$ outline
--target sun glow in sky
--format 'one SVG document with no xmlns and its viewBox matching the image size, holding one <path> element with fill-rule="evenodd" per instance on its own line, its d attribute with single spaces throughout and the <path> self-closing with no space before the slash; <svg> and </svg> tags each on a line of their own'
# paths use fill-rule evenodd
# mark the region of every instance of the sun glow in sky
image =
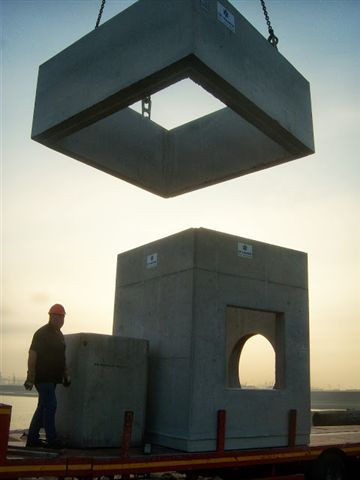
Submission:
<svg viewBox="0 0 360 480">
<path fill-rule="evenodd" d="M 360 3 L 356 0 L 268 0 L 267 4 L 275 33 L 280 38 L 279 51 L 309 80 L 311 87 L 316 153 L 305 158 L 171 199 L 165 200 L 49 149 L 30 139 L 38 66 L 94 28 L 100 2 L 93 0 L 1 0 L 2 37 L 1 92 L 1 314 L 0 372 L 2 376 L 25 377 L 27 352 L 33 332 L 47 321 L 49 305 L 59 302 L 64 304 L 68 313 L 63 330 L 65 334 L 83 331 L 111 334 L 112 329 L 116 260 L 118 253 L 191 227 L 203 227 L 307 252 L 309 264 L 309 278 L 312 386 L 324 388 L 360 388 L 360 87 L 359 29 Z M 254 0 L 232 0 L 232 4 L 266 37 L 267 31 L 260 4 Z M 107 0 L 102 22 L 107 20 L 134 2 L 129 0 Z"/>
</svg>

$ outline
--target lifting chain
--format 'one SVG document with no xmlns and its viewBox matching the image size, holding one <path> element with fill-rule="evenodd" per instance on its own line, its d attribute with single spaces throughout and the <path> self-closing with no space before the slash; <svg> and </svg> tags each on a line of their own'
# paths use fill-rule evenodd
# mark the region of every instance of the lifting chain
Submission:
<svg viewBox="0 0 360 480">
<path fill-rule="evenodd" d="M 142 101 L 142 117 L 149 119 L 151 118 L 151 98 L 150 96 L 146 96 Z M 96 23 L 95 28 L 95 29 L 99 27 L 104 8 L 106 0 L 101 0 L 101 4 Z"/>
<path fill-rule="evenodd" d="M 151 98 L 150 96 L 146 96 L 142 101 L 142 116 L 145 118 L 150 119 L 151 117 L 151 105 L 152 103 Z"/>
<path fill-rule="evenodd" d="M 277 49 L 278 41 L 279 43 L 278 37 L 275 36 L 273 29 L 271 25 L 269 17 L 265 3 L 265 0 L 260 0 L 264 14 L 268 28 L 268 29 L 269 34 L 268 41 L 271 45 Z"/>
<path fill-rule="evenodd" d="M 106 0 L 102 0 L 101 3 L 100 9 L 99 12 L 96 23 L 95 28 L 98 28 L 100 23 L 101 19 L 105 4 Z"/>
</svg>

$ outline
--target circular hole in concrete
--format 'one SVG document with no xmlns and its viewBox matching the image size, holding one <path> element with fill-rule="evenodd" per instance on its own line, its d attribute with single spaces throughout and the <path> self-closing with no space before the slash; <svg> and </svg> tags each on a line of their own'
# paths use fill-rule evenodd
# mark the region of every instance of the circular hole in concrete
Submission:
<svg viewBox="0 0 360 480">
<path fill-rule="evenodd" d="M 240 354 L 238 371 L 239 377 L 239 382 L 242 389 L 273 389 L 275 385 L 275 352 L 270 342 L 263 336 L 259 334 L 256 334 L 247 339 L 242 348 Z"/>
</svg>

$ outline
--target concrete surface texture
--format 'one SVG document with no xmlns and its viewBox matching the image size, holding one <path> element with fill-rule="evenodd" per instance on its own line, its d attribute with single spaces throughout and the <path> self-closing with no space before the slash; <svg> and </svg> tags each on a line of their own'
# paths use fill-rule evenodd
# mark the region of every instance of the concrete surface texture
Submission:
<svg viewBox="0 0 360 480">
<path fill-rule="evenodd" d="M 225 408 L 227 415 L 225 449 L 231 449 L 288 445 L 288 411 L 295 408 L 298 412 L 296 445 L 306 444 L 309 440 L 310 423 L 309 347 L 308 326 L 307 257 L 304 253 L 201 228 L 190 229 L 121 254 L 118 259 L 114 319 L 114 335 L 145 338 L 149 340 L 149 385 L 146 436 L 147 440 L 161 445 L 188 451 L 214 450 L 216 445 L 217 411 Z M 246 340 L 256 334 L 261 334 L 269 340 L 275 351 L 276 363 L 275 386 L 269 390 L 243 389 L 237 372 L 240 355 Z"/>
<path fill-rule="evenodd" d="M 134 419 L 132 437 L 132 444 L 141 444 L 143 440 L 147 384 L 148 342 L 144 340 L 89 333 L 65 334 L 67 363 L 72 380 L 71 386 L 67 388 L 61 386 L 57 387 L 58 407 L 56 416 L 57 430 L 60 437 L 65 441 L 68 446 L 77 447 L 116 447 L 121 446 L 124 416 L 125 411 L 130 410 L 134 412 Z"/>
<path fill-rule="evenodd" d="M 169 197 L 305 156 L 314 152 L 314 145 L 309 84 L 297 70 L 257 32 L 227 0 L 140 0 L 40 66 L 33 123 L 32 138 L 49 147 L 164 197 Z M 224 103 L 225 108 L 173 129 L 168 130 L 128 108 L 131 104 L 185 78 L 190 78 Z"/>
</svg>

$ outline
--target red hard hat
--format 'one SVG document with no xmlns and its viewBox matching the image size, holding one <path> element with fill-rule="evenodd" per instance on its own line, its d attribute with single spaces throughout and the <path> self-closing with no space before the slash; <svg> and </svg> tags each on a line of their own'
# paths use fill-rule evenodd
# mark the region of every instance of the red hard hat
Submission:
<svg viewBox="0 0 360 480">
<path fill-rule="evenodd" d="M 66 313 L 64 307 L 60 304 L 54 304 L 50 309 L 48 313 L 50 314 L 54 314 L 65 315 Z"/>
</svg>

